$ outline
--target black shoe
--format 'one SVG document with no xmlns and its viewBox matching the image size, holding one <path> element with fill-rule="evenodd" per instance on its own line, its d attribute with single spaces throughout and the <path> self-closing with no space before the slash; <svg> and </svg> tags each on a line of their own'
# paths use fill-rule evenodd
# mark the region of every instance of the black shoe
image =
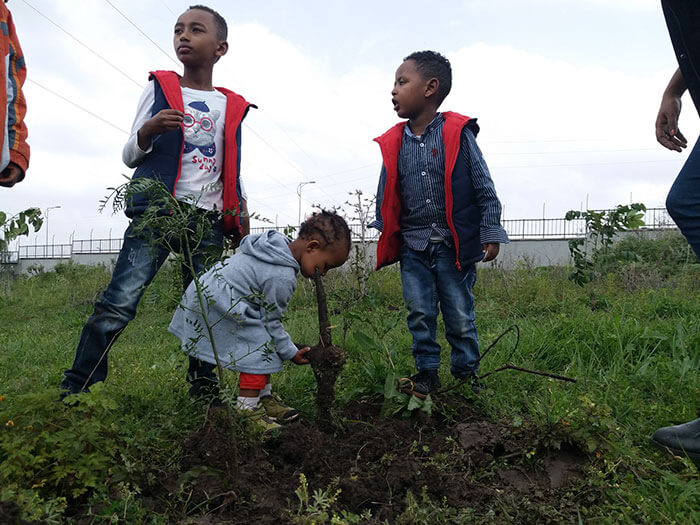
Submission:
<svg viewBox="0 0 700 525">
<path fill-rule="evenodd" d="M 213 406 L 222 406 L 223 402 L 220 397 L 220 391 L 217 381 L 205 378 L 199 378 L 191 383 L 189 391 L 190 397 L 196 400 L 204 402 Z"/>
<path fill-rule="evenodd" d="M 479 379 L 477 375 L 472 375 L 469 380 L 473 393 L 478 394 L 488 389 L 488 385 Z"/>
<path fill-rule="evenodd" d="M 402 392 L 413 395 L 419 398 L 423 399 L 429 394 L 439 389 L 441 386 L 437 370 L 423 370 L 410 377 L 406 378 L 401 378 L 399 381 L 399 388 Z"/>
<path fill-rule="evenodd" d="M 473 372 L 469 372 L 465 374 L 453 374 L 456 380 L 461 383 L 469 383 L 473 392 L 476 394 L 482 392 L 488 388 L 486 384 L 479 380 L 478 376 Z"/>
<path fill-rule="evenodd" d="M 654 446 L 678 456 L 686 456 L 694 460 L 700 460 L 700 417 L 696 420 L 683 424 L 673 426 L 663 427 L 655 431 L 651 437 L 651 441 Z"/>
</svg>

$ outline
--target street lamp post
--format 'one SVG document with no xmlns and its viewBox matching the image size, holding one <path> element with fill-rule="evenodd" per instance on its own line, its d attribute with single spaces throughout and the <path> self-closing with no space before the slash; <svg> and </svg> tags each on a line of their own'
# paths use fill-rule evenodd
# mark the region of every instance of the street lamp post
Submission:
<svg viewBox="0 0 700 525">
<path fill-rule="evenodd" d="M 301 191 L 304 185 L 310 184 L 314 184 L 316 182 L 314 181 L 309 181 L 305 182 L 300 182 L 297 188 L 297 193 L 299 197 L 299 202 L 298 221 L 298 225 L 300 229 L 301 223 Z"/>
<path fill-rule="evenodd" d="M 55 206 L 53 206 L 47 207 L 46 212 L 46 245 L 48 248 L 49 240 L 49 211 L 53 209 L 57 209 L 62 207 L 59 205 Z"/>
</svg>

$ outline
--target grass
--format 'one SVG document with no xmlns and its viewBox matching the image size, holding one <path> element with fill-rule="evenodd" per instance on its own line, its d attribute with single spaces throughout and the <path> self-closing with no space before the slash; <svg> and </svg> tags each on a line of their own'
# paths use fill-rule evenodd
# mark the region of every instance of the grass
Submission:
<svg viewBox="0 0 700 525">
<path fill-rule="evenodd" d="M 571 283 L 566 268 L 520 268 L 513 271 L 481 270 L 475 291 L 478 327 L 483 349 L 513 323 L 520 328 L 520 343 L 510 361 L 515 365 L 577 378 L 575 385 L 507 370 L 490 376 L 488 391 L 477 398 L 465 389 L 461 393 L 496 420 L 532 420 L 544 435 L 576 441 L 595 457 L 585 483 L 604 492 L 603 501 L 580 509 L 581 521 L 615 523 L 700 523 L 700 482 L 697 468 L 692 462 L 660 453 L 649 446 L 648 437 L 658 427 L 695 419 L 700 402 L 700 264 L 652 265 L 632 261 L 613 273 L 583 287 Z M 127 522 L 168 523 L 169 517 L 150 514 L 133 479 L 147 483 L 177 468 L 179 444 L 189 430 L 203 423 L 203 410 L 189 400 L 184 375 L 187 360 L 166 328 L 178 299 L 178 274 L 172 267 L 161 272 L 144 296 L 137 316 L 110 353 L 110 376 L 97 396 L 87 396 L 76 411 L 56 402 L 62 371 L 70 366 L 81 329 L 101 288 L 110 280 L 107 268 L 68 265 L 51 272 L 20 278 L 0 288 L 0 458 L 0 501 L 16 503 L 21 509 L 35 509 L 24 517 L 46 522 L 62 522 L 67 507 L 77 501 L 92 508 L 98 522 L 117 516 Z M 347 349 L 348 362 L 336 388 L 341 403 L 371 393 L 383 393 L 389 353 L 398 375 L 413 371 L 398 272 L 388 269 L 371 275 L 368 295 L 357 293 L 352 275 L 337 272 L 326 279 L 335 342 Z M 288 309 L 286 325 L 294 341 L 313 345 L 318 340 L 315 297 L 310 281 L 301 282 Z M 313 417 L 315 385 L 311 369 L 290 364 L 273 378 L 273 388 L 307 417 Z M 482 374 L 501 365 L 511 352 L 515 338 L 507 334 L 482 363 Z M 449 353 L 442 324 L 437 330 L 447 364 Z M 444 385 L 452 381 L 445 364 L 441 373 Z M 173 510 L 183 503 L 175 497 L 167 503 Z M 229 372 L 227 382 L 234 385 L 236 376 Z M 16 469 L 25 462 L 28 470 Z"/>
</svg>

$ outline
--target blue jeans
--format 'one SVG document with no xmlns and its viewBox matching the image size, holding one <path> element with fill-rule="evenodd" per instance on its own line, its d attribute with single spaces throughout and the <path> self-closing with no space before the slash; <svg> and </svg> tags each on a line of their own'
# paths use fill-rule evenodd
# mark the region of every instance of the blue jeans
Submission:
<svg viewBox="0 0 700 525">
<path fill-rule="evenodd" d="M 72 368 L 66 371 L 60 388 L 71 393 L 86 391 L 92 384 L 105 380 L 108 370 L 107 355 L 111 347 L 130 321 L 135 317 L 137 306 L 143 294 L 171 252 L 167 248 L 151 246 L 148 238 L 135 236 L 133 222 L 126 230 L 122 247 L 116 262 L 111 280 L 94 307 L 94 311 L 83 328 Z M 216 261 L 221 254 L 223 241 L 223 227 L 220 216 L 201 211 L 212 222 L 209 234 L 196 246 L 191 242 L 194 270 L 198 274 Z M 190 357 L 188 380 L 202 377 L 216 381 L 212 365 Z M 194 277 L 183 264 L 183 287 L 187 287 Z M 174 242 L 173 250 L 180 251 L 183 247 Z"/>
<path fill-rule="evenodd" d="M 413 338 L 412 352 L 418 370 L 438 370 L 440 366 L 440 346 L 436 340 L 438 305 L 442 311 L 447 340 L 451 346 L 450 372 L 456 377 L 460 378 L 477 373 L 479 355 L 478 340 L 475 322 L 474 300 L 472 290 L 476 280 L 476 269 L 474 265 L 460 271 L 455 267 L 456 256 L 454 248 L 442 243 L 430 243 L 424 251 L 416 251 L 404 246 L 402 250 L 400 263 L 403 294 L 408 311 L 407 324 Z"/>
<path fill-rule="evenodd" d="M 667 210 L 694 251 L 696 255 L 700 260 L 700 139 L 696 143 L 687 160 L 673 184 L 667 197 L 666 204 Z"/>
</svg>

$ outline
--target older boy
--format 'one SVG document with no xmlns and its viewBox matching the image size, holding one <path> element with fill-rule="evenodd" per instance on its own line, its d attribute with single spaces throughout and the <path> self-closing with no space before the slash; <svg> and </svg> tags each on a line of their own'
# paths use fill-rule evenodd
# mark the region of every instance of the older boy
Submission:
<svg viewBox="0 0 700 525">
<path fill-rule="evenodd" d="M 408 312 L 407 323 L 413 338 L 412 350 L 418 373 L 402 381 L 402 389 L 422 399 L 439 387 L 440 347 L 436 340 L 438 302 L 441 308 L 451 351 L 450 372 L 459 380 L 472 380 L 474 385 L 479 362 L 479 355 L 472 289 L 476 280 L 475 262 L 492 260 L 498 255 L 499 243 L 508 243 L 508 238 L 500 223 L 501 207 L 487 168 L 475 139 L 478 128 L 476 120 L 451 112 L 438 113 L 438 108 L 451 89 L 451 65 L 445 57 L 433 51 L 422 51 L 408 55 L 396 71 L 392 101 L 399 118 L 409 119 L 396 125 L 376 140 L 381 148 L 383 163 L 377 195 L 376 220 L 372 225 L 381 231 L 377 249 L 377 268 L 400 261 L 403 293 Z"/>
<path fill-rule="evenodd" d="M 174 49 L 185 70 L 182 76 L 170 71 L 154 71 L 140 100 L 131 135 L 123 150 L 123 161 L 130 167 L 137 167 L 133 177 L 158 178 L 177 199 L 195 207 L 198 214 L 211 223 L 210 233 L 197 245 L 190 243 L 195 251 L 194 272 L 199 273 L 215 260 L 205 260 L 205 255 L 220 256 L 224 232 L 239 236 L 248 233 L 247 219 L 240 219 L 238 212 L 246 209 L 240 181 L 240 129 L 242 121 L 251 105 L 240 96 L 224 88 L 214 88 L 212 82 L 214 64 L 228 51 L 226 22 L 215 10 L 197 4 L 191 7 L 178 18 L 174 28 Z M 135 314 L 140 297 L 170 253 L 166 248 L 151 246 L 150 239 L 135 235 L 133 227 L 149 204 L 147 195 L 138 195 L 130 202 L 126 212 L 133 222 L 127 229 L 110 284 L 95 305 L 94 312 L 83 328 L 72 368 L 66 371 L 61 387 L 65 395 L 87 390 L 89 386 L 107 378 L 107 352 Z M 212 365 L 191 357 L 187 378 L 191 382 L 190 395 L 216 397 L 218 389 Z M 193 278 L 187 268 L 183 268 L 185 288 Z M 221 210 L 236 212 L 222 217 Z"/>
</svg>

